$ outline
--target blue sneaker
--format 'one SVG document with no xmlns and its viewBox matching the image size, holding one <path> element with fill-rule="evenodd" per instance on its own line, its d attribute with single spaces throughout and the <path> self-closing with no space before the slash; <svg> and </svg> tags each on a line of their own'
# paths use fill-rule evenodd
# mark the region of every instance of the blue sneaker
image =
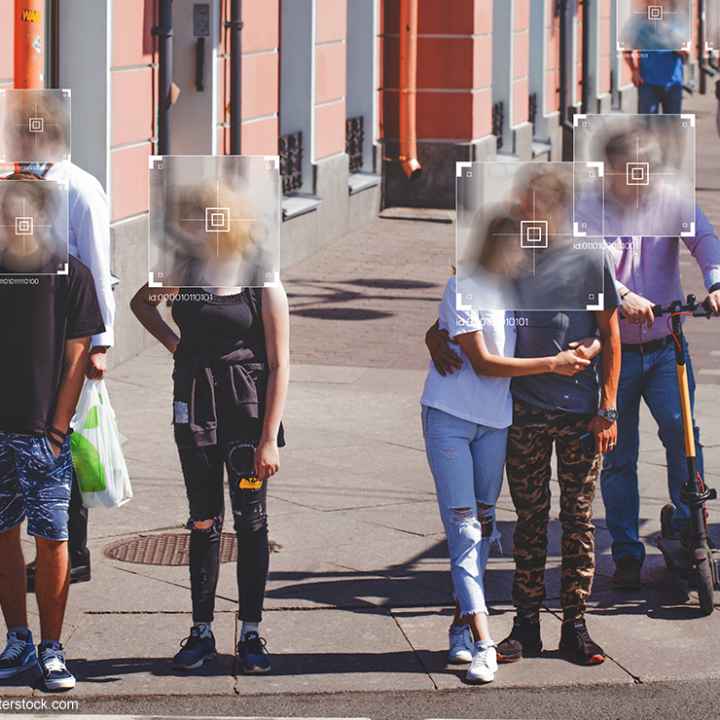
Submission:
<svg viewBox="0 0 720 720">
<path fill-rule="evenodd" d="M 41 643 L 38 648 L 39 660 L 39 664 L 45 689 L 49 691 L 54 691 L 69 690 L 74 688 L 76 684 L 76 679 L 69 671 L 66 666 L 63 647 L 59 642 L 51 641 Z"/>
<path fill-rule="evenodd" d="M 193 670 L 201 668 L 205 663 L 213 660 L 217 656 L 215 639 L 211 630 L 203 630 L 198 627 L 192 627 L 190 635 L 181 642 L 181 649 L 175 656 L 173 660 L 173 664 L 176 669 L 187 670 Z"/>
<path fill-rule="evenodd" d="M 241 671 L 246 674 L 260 674 L 269 672 L 271 668 L 270 657 L 266 648 L 266 641 L 255 632 L 251 632 L 246 635 L 245 639 L 240 641 L 237 649 Z"/>
<path fill-rule="evenodd" d="M 37 656 L 31 632 L 28 630 L 27 635 L 24 639 L 15 632 L 11 632 L 7 633 L 7 644 L 4 650 L 0 656 L 0 679 L 5 679 L 10 678 L 34 667 L 37 665 Z"/>
</svg>

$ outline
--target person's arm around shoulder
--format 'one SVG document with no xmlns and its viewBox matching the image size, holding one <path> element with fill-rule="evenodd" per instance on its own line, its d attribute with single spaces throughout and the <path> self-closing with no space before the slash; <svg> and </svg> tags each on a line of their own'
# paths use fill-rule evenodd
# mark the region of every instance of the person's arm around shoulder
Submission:
<svg viewBox="0 0 720 720">
<path fill-rule="evenodd" d="M 437 320 L 427 331 L 425 337 L 425 343 L 431 357 L 433 363 L 436 369 L 441 376 L 451 375 L 462 367 L 462 359 L 454 352 L 450 346 L 451 340 L 446 330 L 441 330 Z"/>
<path fill-rule="evenodd" d="M 278 472 L 279 466 L 278 434 L 286 403 L 289 382 L 290 362 L 290 334 L 289 307 L 286 293 L 282 285 L 262 289 L 262 319 L 265 335 L 266 349 L 269 373 L 265 402 L 265 413 L 261 437 L 256 452 L 256 475 L 259 480 L 264 481 Z"/>
<path fill-rule="evenodd" d="M 617 441 L 617 396 L 622 354 L 618 308 L 613 308 L 608 310 L 599 311 L 595 314 L 602 346 L 601 366 L 602 370 L 601 387 L 601 396 L 598 414 L 593 417 L 588 428 L 595 435 L 597 451 L 603 454 L 613 449 Z"/>
<path fill-rule="evenodd" d="M 179 288 L 150 288 L 147 283 L 136 292 L 129 305 L 133 313 L 147 331 L 161 343 L 173 355 L 179 343 L 179 338 L 170 326 L 165 321 L 157 308 L 162 301 L 178 296 Z"/>
</svg>

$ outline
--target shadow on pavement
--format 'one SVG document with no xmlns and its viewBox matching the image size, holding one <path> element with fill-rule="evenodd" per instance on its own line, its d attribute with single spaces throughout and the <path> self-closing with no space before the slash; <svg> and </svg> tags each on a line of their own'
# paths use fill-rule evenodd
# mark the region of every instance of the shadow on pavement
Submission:
<svg viewBox="0 0 720 720">
<path fill-rule="evenodd" d="M 189 672 L 175 670 L 172 666 L 170 657 L 140 658 L 111 658 L 100 660 L 73 659 L 68 661 L 68 667 L 76 676 L 79 682 L 95 683 L 102 684 L 119 682 L 123 676 L 138 674 L 150 674 L 157 677 L 225 677 L 233 674 L 234 656 L 220 654 L 216 660 L 206 664 L 203 668 Z"/>
<path fill-rule="evenodd" d="M 268 591 L 267 597 L 290 602 L 303 600 L 320 605 L 361 612 L 383 607 L 396 609 L 429 607 L 448 608 L 452 606 L 452 594 L 446 544 L 443 540 L 402 562 L 374 569 L 356 569 L 348 565 L 320 572 L 271 571 L 271 580 L 282 585 Z M 603 558 L 604 574 L 596 570 L 593 593 L 590 600 L 590 613 L 604 616 L 643 615 L 660 620 L 680 620 L 696 618 L 700 609 L 688 604 L 687 589 L 677 588 L 660 555 L 648 555 L 643 574 L 643 586 L 639 591 L 625 592 L 615 589 L 607 572 L 607 558 L 610 553 L 609 534 L 603 531 L 596 538 L 596 558 Z M 486 592 L 490 603 L 511 605 L 513 572 L 512 557 L 512 536 L 514 522 L 500 520 L 497 524 L 501 536 L 502 556 L 494 550 L 486 575 Z M 559 599 L 562 569 L 558 564 L 562 533 L 560 521 L 552 520 L 548 527 L 548 560 L 553 562 L 545 570 L 546 600 L 544 605 L 554 612 L 561 613 Z M 362 548 L 358 547 L 358 555 L 362 559 Z"/>
</svg>

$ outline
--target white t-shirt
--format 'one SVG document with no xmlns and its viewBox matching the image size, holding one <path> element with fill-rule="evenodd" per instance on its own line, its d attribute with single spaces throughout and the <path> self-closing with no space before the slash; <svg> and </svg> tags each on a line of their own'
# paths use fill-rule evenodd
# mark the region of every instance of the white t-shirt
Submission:
<svg viewBox="0 0 720 720">
<path fill-rule="evenodd" d="M 512 400 L 510 392 L 510 378 L 480 376 L 474 370 L 470 362 L 458 345 L 453 345 L 453 350 L 464 360 L 461 369 L 447 376 L 440 376 L 431 361 L 421 400 L 422 405 L 438 409 L 467 421 L 494 428 L 506 428 L 512 423 Z M 477 311 L 458 310 L 456 299 L 456 279 L 453 275 L 447 283 L 439 311 L 439 328 L 447 331 L 451 338 L 461 334 L 482 330 L 485 343 L 490 353 L 505 357 L 513 357 L 515 352 L 516 336 L 513 313 L 503 310 Z"/>
<path fill-rule="evenodd" d="M 68 161 L 62 161 L 51 166 L 45 176 L 48 180 L 68 182 L 69 222 L 69 253 L 80 260 L 90 271 L 93 277 L 101 313 L 106 331 L 92 338 L 92 346 L 114 346 L 114 322 L 116 307 L 112 289 L 110 235 L 110 220 L 108 199 L 100 183 L 94 176 Z"/>
</svg>

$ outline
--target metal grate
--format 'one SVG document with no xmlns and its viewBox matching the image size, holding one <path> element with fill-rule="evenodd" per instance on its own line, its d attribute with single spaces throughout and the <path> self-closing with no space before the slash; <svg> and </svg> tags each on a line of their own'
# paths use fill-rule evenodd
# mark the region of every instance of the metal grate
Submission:
<svg viewBox="0 0 720 720">
<path fill-rule="evenodd" d="M 492 134 L 496 136 L 497 140 L 497 151 L 501 150 L 503 146 L 503 133 L 505 114 L 504 104 L 502 100 L 492 105 Z"/>
<path fill-rule="evenodd" d="M 284 135 L 279 138 L 280 173 L 281 173 L 283 193 L 286 195 L 301 188 L 303 183 L 302 173 L 304 149 L 303 144 L 303 135 L 301 131 Z"/>
<path fill-rule="evenodd" d="M 170 566 L 181 566 L 189 564 L 190 533 L 171 533 L 155 535 L 140 535 L 130 538 L 117 541 L 105 547 L 104 552 L 105 556 L 111 559 L 136 564 Z M 220 558 L 223 563 L 236 561 L 237 557 L 236 537 L 230 533 L 223 533 L 221 537 Z"/>
<path fill-rule="evenodd" d="M 362 169 L 363 163 L 363 151 L 365 135 L 364 130 L 364 116 L 357 116 L 346 119 L 346 150 L 349 160 L 349 169 L 350 173 L 357 172 Z"/>
</svg>

